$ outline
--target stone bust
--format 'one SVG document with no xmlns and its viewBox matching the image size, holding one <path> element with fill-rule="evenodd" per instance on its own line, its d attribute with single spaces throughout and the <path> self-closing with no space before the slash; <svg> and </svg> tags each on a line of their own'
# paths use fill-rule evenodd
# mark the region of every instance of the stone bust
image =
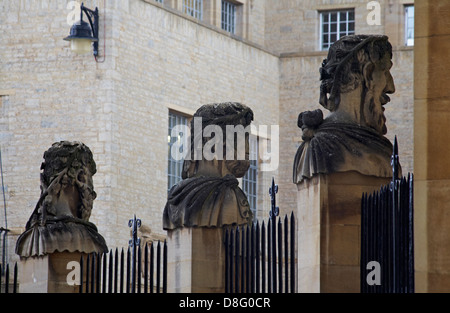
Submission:
<svg viewBox="0 0 450 313">
<path fill-rule="evenodd" d="M 96 165 L 91 151 L 87 146 L 80 142 L 61 141 L 53 144 L 44 154 L 44 161 L 41 166 L 41 194 L 33 212 L 26 225 L 26 229 L 19 237 L 16 244 L 16 253 L 22 257 L 39 256 L 55 252 L 107 252 L 107 247 L 104 238 L 98 233 L 95 225 L 89 221 L 96 194 L 94 190 L 92 177 L 96 172 Z"/>
<path fill-rule="evenodd" d="M 394 80 L 390 72 L 392 65 L 392 47 L 386 36 L 378 35 L 354 35 L 342 37 L 330 47 L 327 58 L 323 62 L 320 71 L 320 96 L 319 103 L 330 112 L 324 120 L 322 110 L 302 112 L 298 118 L 298 127 L 302 129 L 302 137 L 303 141 L 299 147 L 295 156 L 293 170 L 293 182 L 298 183 L 317 174 L 325 174 L 337 172 L 355 171 L 365 175 L 371 175 L 379 177 L 392 177 L 392 170 L 390 162 L 393 149 L 391 142 L 384 136 L 387 132 L 384 106 L 391 100 L 388 95 L 395 92 Z"/>
<path fill-rule="evenodd" d="M 239 187 L 237 178 L 244 176 L 250 165 L 248 150 L 248 132 L 245 137 L 245 147 L 237 147 L 238 140 L 234 140 L 234 158 L 227 158 L 226 152 L 228 139 L 225 135 L 227 126 L 241 125 L 245 127 L 249 125 L 253 119 L 253 113 L 251 109 L 240 103 L 229 102 L 223 103 L 208 104 L 200 107 L 194 115 L 191 124 L 191 158 L 184 160 L 182 176 L 183 180 L 170 189 L 163 215 L 163 228 L 167 230 L 185 227 L 220 227 L 226 225 L 242 225 L 251 222 L 252 215 L 247 197 Z M 223 135 L 223 139 L 219 144 L 224 146 L 219 156 L 209 160 L 203 155 L 199 158 L 194 158 L 194 151 L 199 145 L 203 147 L 212 140 L 212 136 L 205 136 L 203 131 L 209 126 L 216 126 Z M 237 156 L 239 148 L 245 149 L 245 158 L 240 160 Z M 201 131 L 194 129 L 200 125 L 195 123 L 196 118 L 202 118 Z"/>
</svg>

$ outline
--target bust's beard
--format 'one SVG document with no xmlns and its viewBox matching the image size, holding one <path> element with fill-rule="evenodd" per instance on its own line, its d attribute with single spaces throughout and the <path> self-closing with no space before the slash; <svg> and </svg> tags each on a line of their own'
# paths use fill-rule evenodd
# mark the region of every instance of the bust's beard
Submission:
<svg viewBox="0 0 450 313">
<path fill-rule="evenodd" d="M 381 103 L 382 99 L 382 95 L 377 101 L 370 90 L 366 95 L 364 103 L 364 119 L 367 126 L 372 128 L 378 132 L 382 135 L 385 135 L 387 132 L 386 122 L 386 118 L 384 114 L 384 108 Z"/>
</svg>

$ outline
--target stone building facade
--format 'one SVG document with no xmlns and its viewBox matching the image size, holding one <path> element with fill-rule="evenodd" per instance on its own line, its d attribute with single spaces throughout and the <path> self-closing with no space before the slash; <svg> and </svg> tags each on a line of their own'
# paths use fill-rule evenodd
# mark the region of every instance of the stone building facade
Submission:
<svg viewBox="0 0 450 313">
<path fill-rule="evenodd" d="M 10 259 L 14 257 L 15 235 L 20 234 L 39 197 L 39 170 L 43 152 L 58 140 L 75 140 L 84 142 L 93 152 L 97 167 L 94 184 L 97 194 L 91 218 L 111 248 L 126 246 L 130 233 L 127 223 L 134 213 L 143 221 L 141 237 L 161 240 L 165 235 L 162 226 L 162 214 L 167 195 L 168 147 L 168 121 L 170 112 L 188 117 L 205 103 L 233 101 L 244 103 L 254 111 L 256 129 L 262 125 L 279 125 L 280 136 L 269 140 L 279 145 L 279 165 L 274 171 L 258 172 L 257 218 L 266 219 L 270 206 L 268 190 L 272 177 L 279 183 L 278 203 L 282 214 L 292 212 L 296 206 L 296 188 L 292 181 L 292 161 L 301 139 L 301 131 L 297 127 L 297 117 L 300 112 L 319 108 L 319 67 L 326 54 L 320 47 L 321 12 L 354 9 L 354 28 L 356 33 L 388 34 L 394 49 L 393 74 L 397 89 L 386 109 L 388 138 L 399 137 L 401 163 L 405 172 L 413 170 L 413 48 L 404 44 L 405 6 L 412 4 L 413 0 L 385 0 L 375 1 L 379 6 L 380 25 L 368 25 L 368 14 L 372 12 L 366 0 L 251 0 L 229 1 L 235 5 L 235 33 L 222 29 L 222 0 L 202 0 L 202 17 L 197 16 L 185 6 L 196 1 L 172 0 L 84 0 L 85 7 L 98 7 L 100 12 L 99 57 L 96 61 L 91 54 L 74 55 L 64 39 L 68 34 L 72 21 L 74 1 L 62 0 L 3 0 L 0 4 L 0 141 L 7 217 L 1 212 L 2 222 L 7 219 L 10 232 L 8 243 Z M 262 134 L 258 134 L 260 140 L 268 138 Z"/>
</svg>

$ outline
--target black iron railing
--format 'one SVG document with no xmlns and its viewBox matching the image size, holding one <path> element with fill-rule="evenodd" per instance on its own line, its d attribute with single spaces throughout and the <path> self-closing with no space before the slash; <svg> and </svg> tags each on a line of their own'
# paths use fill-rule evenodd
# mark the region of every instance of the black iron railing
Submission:
<svg viewBox="0 0 450 313">
<path fill-rule="evenodd" d="M 17 274 L 18 272 L 17 267 L 17 263 L 15 263 L 13 268 L 13 272 L 11 274 L 9 264 L 4 265 L 0 264 L 0 293 L 16 293 L 18 292 L 17 287 L 18 286 L 17 279 Z"/>
<path fill-rule="evenodd" d="M 281 293 L 296 292 L 296 287 L 295 226 L 295 218 L 293 212 L 288 218 L 287 214 L 283 219 L 277 218 L 278 209 L 275 205 L 275 195 L 278 189 L 273 181 L 270 191 L 272 199 L 272 209 L 270 213 L 270 218 L 267 223 L 263 222 L 260 226 L 259 221 L 254 224 L 238 227 L 231 227 L 225 230 L 225 292 L 230 293 Z"/>
<path fill-rule="evenodd" d="M 413 188 L 413 175 L 408 173 L 408 177 L 398 178 L 399 163 L 397 138 L 395 139 L 392 159 L 393 173 L 393 178 L 390 184 L 371 194 L 364 194 L 362 198 L 361 211 L 361 293 L 414 293 L 414 244 L 413 213 L 414 209 Z"/>
<path fill-rule="evenodd" d="M 81 258 L 80 267 L 80 276 L 81 280 L 79 290 L 80 293 L 167 293 L 167 244 L 159 241 L 142 246 L 140 240 L 137 236 L 137 228 L 141 226 L 141 221 L 135 217 L 128 222 L 132 230 L 132 238 L 129 242 L 129 246 L 126 252 L 122 248 L 121 252 L 116 248 L 114 252 L 111 250 L 107 253 L 96 253 L 90 254 Z"/>
</svg>

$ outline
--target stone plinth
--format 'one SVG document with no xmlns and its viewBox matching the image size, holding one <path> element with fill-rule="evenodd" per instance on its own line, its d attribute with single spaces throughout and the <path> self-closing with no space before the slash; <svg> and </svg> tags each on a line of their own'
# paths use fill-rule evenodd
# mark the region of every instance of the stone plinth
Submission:
<svg viewBox="0 0 450 313">
<path fill-rule="evenodd" d="M 363 193 L 379 190 L 381 186 L 389 183 L 389 179 L 363 175 L 356 172 L 345 172 L 343 173 L 321 174 L 297 184 L 298 190 L 297 212 L 298 222 L 298 272 L 299 292 L 360 292 L 360 252 L 361 198 Z"/>
<path fill-rule="evenodd" d="M 225 275 L 224 258 L 223 228 L 179 228 L 174 230 L 169 230 L 167 240 L 169 248 L 168 253 L 168 292 L 183 293 L 220 293 L 224 292 L 225 284 L 224 279 Z"/>
<path fill-rule="evenodd" d="M 74 285 L 72 286 L 67 283 L 67 275 L 74 269 L 71 267 L 67 268 L 68 263 L 72 261 L 80 263 L 81 254 L 77 252 L 73 253 L 65 252 L 60 253 L 56 251 L 56 253 L 33 257 L 25 258 L 21 258 L 19 271 L 20 279 L 20 293 L 79 293 L 79 285 Z"/>
</svg>

